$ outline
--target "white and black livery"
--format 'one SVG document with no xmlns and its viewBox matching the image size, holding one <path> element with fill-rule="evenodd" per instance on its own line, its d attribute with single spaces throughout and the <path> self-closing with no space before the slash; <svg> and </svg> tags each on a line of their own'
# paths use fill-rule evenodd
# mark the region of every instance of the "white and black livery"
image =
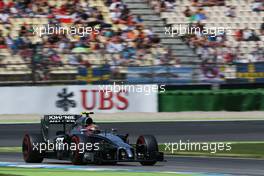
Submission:
<svg viewBox="0 0 264 176">
<path fill-rule="evenodd" d="M 100 164 L 115 164 L 118 162 L 139 162 L 143 165 L 154 165 L 156 162 L 164 160 L 163 153 L 159 151 L 157 142 L 154 136 L 150 135 L 143 135 L 139 136 L 135 145 L 129 144 L 128 139 L 128 135 L 121 135 L 116 133 L 116 129 L 109 132 L 105 130 L 100 130 L 98 126 L 95 124 L 90 116 L 91 112 L 86 112 L 81 115 L 45 115 L 41 120 L 41 128 L 39 134 L 25 134 L 22 145 L 23 156 L 26 163 L 41 163 L 44 158 L 50 158 L 62 160 L 70 160 L 74 165 L 79 165 L 91 163 Z"/>
</svg>

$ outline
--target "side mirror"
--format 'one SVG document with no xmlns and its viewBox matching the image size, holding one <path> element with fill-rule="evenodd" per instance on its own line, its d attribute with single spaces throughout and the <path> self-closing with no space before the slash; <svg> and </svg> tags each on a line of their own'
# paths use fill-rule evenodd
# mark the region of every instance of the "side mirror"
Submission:
<svg viewBox="0 0 264 176">
<path fill-rule="evenodd" d="M 129 135 L 128 132 L 125 136 L 126 140 L 129 136 Z"/>
</svg>

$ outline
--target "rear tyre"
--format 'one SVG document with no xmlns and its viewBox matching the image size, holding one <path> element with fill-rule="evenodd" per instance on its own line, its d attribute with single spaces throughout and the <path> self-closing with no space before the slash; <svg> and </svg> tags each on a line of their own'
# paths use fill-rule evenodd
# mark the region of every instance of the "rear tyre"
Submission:
<svg viewBox="0 0 264 176">
<path fill-rule="evenodd" d="M 158 145 L 156 140 L 154 136 L 150 135 L 142 135 L 141 137 L 140 135 L 137 141 L 136 148 L 136 153 L 139 154 L 143 155 L 145 161 L 140 162 L 141 165 L 146 166 L 152 166 L 156 164 L 157 160 L 157 153 L 159 152 L 158 149 Z"/>
<path fill-rule="evenodd" d="M 78 147 L 81 146 L 78 144 L 82 143 L 85 144 L 85 141 L 83 136 L 79 136 L 79 135 L 77 136 L 73 136 L 71 139 L 71 145 L 75 145 L 76 146 L 76 150 L 72 150 L 70 151 L 71 155 L 71 160 L 72 164 L 77 165 L 82 165 L 87 164 L 84 161 L 84 153 L 81 151 L 80 151 Z"/>
<path fill-rule="evenodd" d="M 24 161 L 28 163 L 40 163 L 42 162 L 44 158 L 42 152 L 41 154 L 39 148 L 33 147 L 37 145 L 39 145 L 38 146 L 44 142 L 43 139 L 42 135 L 38 134 L 26 134 L 23 139 L 22 146 L 22 150 Z"/>
</svg>

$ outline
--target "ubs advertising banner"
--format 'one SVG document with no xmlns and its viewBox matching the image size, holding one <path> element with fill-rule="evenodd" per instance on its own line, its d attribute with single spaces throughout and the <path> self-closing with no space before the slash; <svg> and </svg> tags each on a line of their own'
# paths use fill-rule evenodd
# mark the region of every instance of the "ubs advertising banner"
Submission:
<svg viewBox="0 0 264 176">
<path fill-rule="evenodd" d="M 81 86 L 50 86 L 46 87 L 42 86 L 36 87 L 0 87 L 0 114 L 38 114 L 65 113 L 69 114 L 70 113 L 75 114 L 84 111 L 105 112 L 103 113 L 112 112 L 157 112 L 158 108 L 157 101 L 158 90 L 154 88 L 158 85 L 131 85 L 128 87 L 118 85 L 106 86 L 99 85 L 97 86 L 94 85 L 90 86 L 85 85 Z"/>
</svg>

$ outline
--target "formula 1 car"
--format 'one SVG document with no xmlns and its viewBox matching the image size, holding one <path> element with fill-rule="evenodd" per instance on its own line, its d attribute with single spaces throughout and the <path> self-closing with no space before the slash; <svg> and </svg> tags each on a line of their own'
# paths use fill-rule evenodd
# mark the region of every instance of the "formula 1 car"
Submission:
<svg viewBox="0 0 264 176">
<path fill-rule="evenodd" d="M 22 149 L 24 161 L 28 163 L 41 163 L 44 158 L 49 158 L 63 160 L 71 160 L 72 163 L 76 165 L 81 165 L 90 163 L 99 164 L 115 164 L 118 162 L 139 162 L 143 165 L 153 165 L 158 161 L 164 161 L 163 153 L 159 151 L 157 142 L 154 136 L 150 135 L 143 135 L 139 136 L 135 145 L 128 144 L 128 134 L 124 135 L 116 134 L 116 130 L 112 130 L 109 132 L 105 130 L 100 130 L 96 124 L 95 124 L 90 116 L 91 113 L 84 113 L 81 115 L 45 115 L 41 120 L 41 128 L 39 134 L 25 134 L 22 145 Z"/>
</svg>

